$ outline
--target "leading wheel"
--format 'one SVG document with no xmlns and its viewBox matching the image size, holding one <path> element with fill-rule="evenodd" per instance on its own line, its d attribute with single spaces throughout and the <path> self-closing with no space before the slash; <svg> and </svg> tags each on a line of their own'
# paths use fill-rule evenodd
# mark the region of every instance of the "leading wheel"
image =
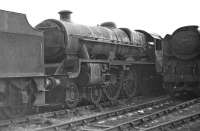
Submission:
<svg viewBox="0 0 200 131">
<path fill-rule="evenodd" d="M 65 93 L 65 101 L 66 105 L 70 108 L 73 108 L 77 106 L 80 100 L 80 97 L 78 87 L 75 83 L 71 82 L 66 88 Z"/>
<path fill-rule="evenodd" d="M 125 73 L 123 80 L 123 89 L 127 97 L 128 96 L 129 98 L 135 96 L 137 92 L 137 89 L 139 85 L 138 82 L 139 82 L 138 80 L 139 76 L 138 76 L 136 71 L 135 70 L 131 70 L 126 72 Z"/>
</svg>

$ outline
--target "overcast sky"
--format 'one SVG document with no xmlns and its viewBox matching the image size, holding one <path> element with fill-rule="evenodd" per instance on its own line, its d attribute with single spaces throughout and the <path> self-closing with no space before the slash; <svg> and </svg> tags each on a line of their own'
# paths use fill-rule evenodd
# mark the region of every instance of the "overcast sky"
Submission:
<svg viewBox="0 0 200 131">
<path fill-rule="evenodd" d="M 6 10 L 13 11 L 26 14 L 29 22 L 33 27 L 38 23 L 46 19 L 51 18 L 59 19 L 57 12 L 61 10 L 70 10 L 73 12 L 72 17 L 72 21 L 76 23 L 89 25 L 93 26 L 101 23 L 107 21 L 114 21 L 118 27 L 127 27 L 133 30 L 136 29 L 141 29 L 159 34 L 163 36 L 167 33 L 171 33 L 177 28 L 181 26 L 188 25 L 200 25 L 200 0 L 3 0 L 0 5 L 0 9 Z"/>
</svg>

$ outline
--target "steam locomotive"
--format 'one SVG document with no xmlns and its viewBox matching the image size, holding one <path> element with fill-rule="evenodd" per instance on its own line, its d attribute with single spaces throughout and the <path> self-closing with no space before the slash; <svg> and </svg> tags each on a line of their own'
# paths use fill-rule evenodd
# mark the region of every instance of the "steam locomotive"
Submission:
<svg viewBox="0 0 200 131">
<path fill-rule="evenodd" d="M 114 22 L 107 22 L 103 23 L 99 26 L 91 27 L 72 23 L 70 17 L 71 11 L 63 11 L 59 12 L 60 16 L 60 20 L 50 19 L 43 21 L 34 28 L 31 27 L 27 21 L 26 16 L 22 14 L 0 10 L 0 68 L 0 86 L 0 97 L 1 107 L 0 116 L 13 117 L 27 113 L 31 108 L 36 107 L 61 103 L 65 103 L 69 108 L 73 108 L 81 101 L 85 100 L 97 104 L 105 98 L 113 101 L 119 98 L 123 94 L 127 97 L 132 97 L 138 94 L 141 90 L 145 79 L 152 79 L 155 74 L 155 44 L 158 40 L 146 32 L 141 30 L 132 31 L 127 28 L 117 28 Z"/>
<path fill-rule="evenodd" d="M 157 60 L 157 71 L 161 73 L 163 77 L 164 84 L 163 84 L 165 89 L 167 90 L 169 94 L 173 96 L 177 96 L 190 95 L 195 96 L 199 95 L 200 89 L 199 83 L 200 79 L 200 60 L 199 62 L 200 56 L 200 34 L 198 28 L 198 26 L 184 26 L 174 31 L 172 35 L 167 34 L 160 44 L 159 44 L 157 52 L 159 52 L 157 55 L 158 59 Z"/>
</svg>

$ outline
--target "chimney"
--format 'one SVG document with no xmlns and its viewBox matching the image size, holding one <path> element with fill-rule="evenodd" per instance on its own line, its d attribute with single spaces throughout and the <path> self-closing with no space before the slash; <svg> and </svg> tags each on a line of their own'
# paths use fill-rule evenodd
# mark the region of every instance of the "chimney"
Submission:
<svg viewBox="0 0 200 131">
<path fill-rule="evenodd" d="M 71 16 L 72 12 L 69 10 L 63 10 L 59 12 L 58 12 L 60 16 L 60 20 L 68 22 L 71 22 Z"/>
</svg>

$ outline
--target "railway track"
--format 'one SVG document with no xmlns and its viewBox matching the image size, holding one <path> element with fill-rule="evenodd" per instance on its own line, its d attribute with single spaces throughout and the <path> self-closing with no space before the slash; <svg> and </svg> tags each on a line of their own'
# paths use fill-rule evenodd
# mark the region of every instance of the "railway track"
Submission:
<svg viewBox="0 0 200 131">
<path fill-rule="evenodd" d="M 199 103 L 199 99 L 195 99 L 187 102 L 175 101 L 171 99 L 167 98 L 163 98 L 159 99 L 133 106 L 124 107 L 120 109 L 115 110 L 108 112 L 102 113 L 94 116 L 90 116 L 86 118 L 64 122 L 63 121 L 57 124 L 53 124 L 49 126 L 45 126 L 38 128 L 35 129 L 35 131 L 56 131 L 61 130 L 80 131 L 112 131 L 133 130 L 150 130 L 150 126 L 147 127 L 148 123 L 158 118 L 164 117 L 165 116 L 170 113 L 175 112 L 181 109 L 187 109 L 196 104 Z M 157 123 L 155 124 L 159 124 L 161 123 Z"/>
<path fill-rule="evenodd" d="M 130 116 L 134 114 L 134 115 L 139 116 L 152 113 L 152 112 L 160 110 L 169 106 L 172 106 L 177 104 L 181 102 L 179 101 L 175 101 L 171 99 L 168 97 L 161 97 L 150 100 L 141 102 L 139 103 L 141 104 L 137 104 L 120 107 L 120 108 L 93 114 L 88 116 L 80 117 L 77 119 L 66 119 L 66 115 L 62 115 L 58 117 L 56 117 L 52 116 L 47 118 L 47 117 L 42 118 L 42 117 L 35 119 L 31 118 L 33 119 L 26 120 L 26 125 L 23 121 L 16 123 L 14 121 L 11 127 L 9 123 L 9 128 L 12 128 L 12 130 L 17 129 L 23 127 L 23 129 L 29 130 L 40 131 L 55 131 L 64 129 L 65 130 L 81 130 L 92 124 L 95 124 L 95 122 L 100 122 L 111 119 L 111 120 L 121 116 Z M 6 129 L 3 123 L 0 129 Z M 100 123 L 99 126 L 101 125 Z"/>
<path fill-rule="evenodd" d="M 198 112 L 187 115 L 176 119 L 168 122 L 165 122 L 161 124 L 159 124 L 155 126 L 142 130 L 145 131 L 161 131 L 166 130 L 164 131 L 171 130 L 169 131 L 174 130 L 180 130 L 178 129 L 183 130 L 181 129 L 186 127 L 184 126 L 188 126 L 187 129 L 188 129 L 191 127 L 187 125 L 190 123 L 196 123 L 194 122 L 199 121 L 200 123 L 200 111 L 198 111 Z"/>
<path fill-rule="evenodd" d="M 152 100 L 164 98 L 165 97 L 150 98 L 139 96 L 140 97 L 136 97 L 130 100 L 129 99 L 125 99 L 117 101 L 110 101 L 101 103 L 99 106 L 93 105 L 84 106 L 78 107 L 74 109 L 65 109 L 57 111 L 50 112 L 32 115 L 27 116 L 25 117 L 7 120 L 4 120 L 0 121 L 0 130 L 4 130 L 7 129 L 12 128 L 11 130 L 16 130 L 13 128 L 17 127 L 25 127 L 23 126 L 39 123 L 47 123 L 53 119 L 57 119 L 57 118 L 61 119 L 61 117 L 64 117 L 64 119 L 68 119 L 69 120 L 87 116 L 93 114 L 95 114 L 111 110 L 113 110 L 124 107 L 126 105 L 132 106 L 140 103 L 144 103 L 146 101 L 152 101 Z"/>
<path fill-rule="evenodd" d="M 163 131 L 172 130 L 173 125 L 174 127 L 179 124 L 180 125 L 185 123 L 179 123 L 188 120 L 199 119 L 200 99 L 198 99 L 200 98 L 196 99 L 179 104 L 150 114 L 149 115 L 145 115 L 141 117 L 135 118 L 132 119 L 122 123 L 113 125 L 107 128 L 101 130 L 104 131 L 120 131 L 124 129 L 128 130 L 141 131 Z M 82 129 L 85 131 L 87 131 L 87 129 Z"/>
<path fill-rule="evenodd" d="M 50 105 L 42 106 L 33 107 L 32 111 L 28 114 L 27 113 L 28 118 L 27 116 L 20 116 L 23 117 L 27 119 L 29 119 L 29 117 L 38 117 L 36 116 L 44 115 L 49 116 L 59 114 L 63 112 L 63 111 L 68 112 L 74 114 L 76 113 L 74 112 L 79 112 L 81 110 L 91 110 L 104 108 L 105 109 L 104 107 L 107 107 L 119 105 L 129 104 L 133 103 L 139 99 L 145 99 L 144 97 L 140 96 L 136 97 L 134 97 L 130 102 L 130 99 L 125 98 L 116 100 L 117 101 L 107 101 L 99 103 L 99 105 L 91 104 L 83 104 L 76 107 L 72 109 L 69 108 L 65 105 L 58 104 L 54 105 Z M 21 118 L 19 117 L 11 119 L 9 119 L 3 118 L 5 119 L 0 119 L 0 124 L 2 121 L 6 121 L 8 123 L 9 120 L 9 123 L 12 123 L 12 121 L 16 121 L 16 119 Z"/>
<path fill-rule="evenodd" d="M 172 125 L 170 129 L 172 129 L 172 131 L 199 131 L 200 127 L 200 116 L 199 112 L 196 113 L 185 117 L 185 118 L 175 121 L 175 124 Z"/>
<path fill-rule="evenodd" d="M 200 123 L 200 98 L 194 99 L 184 102 L 179 100 L 175 100 L 168 97 L 161 97 L 153 99 L 147 101 L 139 102 L 132 105 L 132 104 L 125 106 L 117 107 L 113 109 L 105 111 L 99 112 L 85 116 L 71 119 L 66 119 L 66 111 L 53 112 L 45 113 L 36 116 L 32 116 L 23 120 L 13 121 L 9 124 L 7 124 L 0 122 L 0 130 L 11 131 L 19 130 L 34 131 L 62 131 L 66 130 L 73 131 L 127 131 L 131 130 L 136 131 L 168 131 L 174 130 L 172 131 L 178 130 L 182 131 L 184 129 L 188 131 L 188 129 L 192 129 L 193 123 Z M 196 124 L 197 126 L 200 124 Z"/>
<path fill-rule="evenodd" d="M 127 100 L 128 101 L 130 100 L 126 98 L 121 98 L 123 99 L 119 99 L 115 101 L 112 101 L 100 102 L 99 105 L 91 104 L 81 104 L 76 107 L 72 109 L 70 109 L 67 105 L 61 104 L 53 104 L 40 106 L 32 107 L 31 111 L 26 115 L 36 115 L 41 114 L 47 112 L 51 114 L 54 113 L 58 113 L 63 110 L 67 111 L 68 110 L 70 112 L 74 112 L 85 109 L 93 109 L 98 107 L 99 108 L 109 106 L 114 106 L 118 104 L 123 105 L 123 104 L 127 104 Z M 138 99 L 143 99 L 143 97 L 141 96 L 139 96 L 134 98 L 133 99 L 132 103 L 133 102 Z M 8 118 L 1 118 L 0 116 L 0 121 L 4 120 L 8 120 Z M 2 107 L 0 109 L 1 110 L 2 110 L 4 109 L 1 109 Z M 20 116 L 23 117 L 25 116 Z M 131 103 L 130 101 L 129 103 Z"/>
</svg>

